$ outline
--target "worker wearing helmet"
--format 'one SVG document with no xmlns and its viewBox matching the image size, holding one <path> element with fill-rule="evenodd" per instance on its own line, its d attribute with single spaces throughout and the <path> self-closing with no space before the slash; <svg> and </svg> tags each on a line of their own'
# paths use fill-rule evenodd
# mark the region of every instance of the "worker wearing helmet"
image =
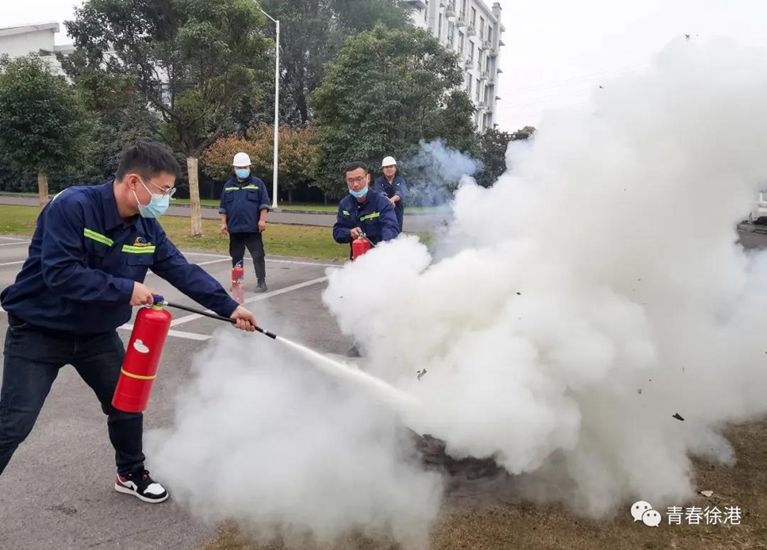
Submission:
<svg viewBox="0 0 767 550">
<path fill-rule="evenodd" d="M 396 238 L 400 231 L 392 204 L 383 194 L 369 188 L 371 178 L 367 166 L 361 162 L 353 162 L 346 165 L 343 170 L 349 194 L 340 201 L 337 219 L 333 229 L 334 240 L 339 243 L 350 243 L 364 233 L 367 238 L 374 244 Z"/>
<path fill-rule="evenodd" d="M 116 329 L 131 320 L 132 306 L 153 305 L 153 291 L 143 283 L 149 269 L 205 307 L 233 320 L 238 329 L 255 331 L 256 321 L 252 313 L 236 303 L 215 279 L 198 266 L 190 264 L 167 237 L 157 219 L 167 209 L 180 168 L 168 146 L 141 141 L 123 149 L 114 180 L 101 185 L 69 187 L 57 195 L 40 213 L 27 258 L 14 283 L 0 293 L 0 301 L 8 316 L 0 406 L 0 475 L 33 427 L 55 379 L 63 366 L 71 364 L 95 393 L 107 418 L 109 438 L 114 448 L 117 471 L 114 489 L 153 504 L 168 499 L 168 491 L 148 475 L 142 450 L 143 414 L 119 411 L 111 405 L 126 351 Z M 63 477 L 71 460 L 54 455 L 45 458 L 61 465 Z"/>
<path fill-rule="evenodd" d="M 221 216 L 221 233 L 229 235 L 229 250 L 233 267 L 244 259 L 245 247 L 249 250 L 254 263 L 257 281 L 257 292 L 267 292 L 265 261 L 265 255 L 262 234 L 266 229 L 266 221 L 269 210 L 270 200 L 266 186 L 262 180 L 252 175 L 252 167 L 249 155 L 239 151 L 233 158 L 233 177 L 225 184 L 221 197 L 219 212 Z"/>
<path fill-rule="evenodd" d="M 383 159 L 381 167 L 383 174 L 376 179 L 374 185 L 374 189 L 381 192 L 387 197 L 394 207 L 395 214 L 397 218 L 400 232 L 403 230 L 403 223 L 407 185 L 405 180 L 398 172 L 397 163 L 394 157 L 388 156 Z"/>
</svg>

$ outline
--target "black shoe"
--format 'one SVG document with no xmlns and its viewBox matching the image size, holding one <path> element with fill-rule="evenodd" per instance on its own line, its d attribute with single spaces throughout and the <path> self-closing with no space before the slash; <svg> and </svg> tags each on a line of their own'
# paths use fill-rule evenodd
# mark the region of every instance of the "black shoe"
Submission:
<svg viewBox="0 0 767 550">
<path fill-rule="evenodd" d="M 169 495 L 166 489 L 160 484 L 150 478 L 148 470 L 142 470 L 128 476 L 117 475 L 114 488 L 117 492 L 133 495 L 145 502 L 152 503 L 159 503 L 168 499 Z"/>
<path fill-rule="evenodd" d="M 257 286 L 256 292 L 263 293 L 261 292 L 265 292 L 269 289 L 268 288 L 266 284 L 265 281 L 261 280 L 263 281 L 258 281 Z"/>
</svg>

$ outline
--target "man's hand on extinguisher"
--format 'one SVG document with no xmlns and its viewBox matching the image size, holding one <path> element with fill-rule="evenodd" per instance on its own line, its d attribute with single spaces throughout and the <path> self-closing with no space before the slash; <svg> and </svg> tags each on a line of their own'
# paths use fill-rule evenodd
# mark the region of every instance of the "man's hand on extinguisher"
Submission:
<svg viewBox="0 0 767 550">
<path fill-rule="evenodd" d="M 359 238 L 362 233 L 362 229 L 358 227 L 357 227 L 350 229 L 350 235 L 352 239 L 356 239 Z"/>
<path fill-rule="evenodd" d="M 130 304 L 132 306 L 149 305 L 153 304 L 153 294 L 151 290 L 143 284 L 134 281 L 132 294 Z"/>
<path fill-rule="evenodd" d="M 257 326 L 257 322 L 254 314 L 247 309 L 241 306 L 238 306 L 231 315 L 230 318 L 236 321 L 235 327 L 241 330 L 249 332 L 254 332 Z"/>
</svg>

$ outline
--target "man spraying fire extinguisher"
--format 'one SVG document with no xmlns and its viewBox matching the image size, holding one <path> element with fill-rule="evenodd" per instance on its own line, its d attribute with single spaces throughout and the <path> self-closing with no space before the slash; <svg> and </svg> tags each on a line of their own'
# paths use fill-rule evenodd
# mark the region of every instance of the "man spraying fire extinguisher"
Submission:
<svg viewBox="0 0 767 550">
<path fill-rule="evenodd" d="M 153 304 L 153 291 L 142 283 L 149 268 L 195 301 L 223 316 L 233 319 L 238 329 L 255 331 L 257 321 L 251 312 L 237 304 L 219 283 L 198 266 L 190 264 L 167 237 L 156 219 L 167 209 L 180 169 L 170 149 L 157 143 L 139 142 L 124 149 L 113 181 L 102 185 L 67 188 L 50 202 L 40 214 L 27 258 L 14 283 L 0 294 L 1 305 L 8 313 L 9 326 L 6 334 L 2 388 L 0 392 L 0 475 L 18 446 L 30 433 L 59 369 L 70 363 L 95 393 L 107 418 L 109 436 L 116 453 L 117 476 L 114 487 L 119 492 L 130 494 L 145 502 L 156 503 L 168 499 L 168 491 L 148 475 L 142 450 L 143 418 L 142 413 L 125 413 L 111 405 L 125 352 L 116 329 L 131 318 L 132 306 Z"/>
<path fill-rule="evenodd" d="M 368 241 L 370 245 L 375 245 L 382 241 L 387 241 L 396 238 L 400 232 L 399 225 L 391 201 L 379 192 L 370 189 L 371 178 L 367 165 L 361 162 L 351 162 L 344 167 L 343 172 L 349 192 L 340 202 L 336 222 L 333 228 L 333 236 L 337 243 L 352 243 L 350 249 L 350 258 L 355 259 L 354 241 L 360 239 Z"/>
</svg>

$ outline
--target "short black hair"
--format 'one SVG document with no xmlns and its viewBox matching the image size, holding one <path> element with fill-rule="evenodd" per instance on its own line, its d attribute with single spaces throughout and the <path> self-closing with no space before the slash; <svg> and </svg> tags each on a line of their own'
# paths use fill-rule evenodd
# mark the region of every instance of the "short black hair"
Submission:
<svg viewBox="0 0 767 550">
<path fill-rule="evenodd" d="M 365 173 L 368 174 L 370 173 L 368 166 L 363 162 L 357 161 L 353 161 L 355 162 L 350 162 L 344 165 L 342 172 L 344 177 L 349 172 L 353 171 L 360 168 L 364 169 Z"/>
<path fill-rule="evenodd" d="M 172 173 L 178 179 L 181 174 L 181 169 L 170 148 L 166 145 L 157 142 L 147 141 L 139 141 L 125 147 L 121 153 L 115 177 L 119 182 L 127 173 L 136 172 L 146 179 L 150 179 L 161 173 Z"/>
</svg>

